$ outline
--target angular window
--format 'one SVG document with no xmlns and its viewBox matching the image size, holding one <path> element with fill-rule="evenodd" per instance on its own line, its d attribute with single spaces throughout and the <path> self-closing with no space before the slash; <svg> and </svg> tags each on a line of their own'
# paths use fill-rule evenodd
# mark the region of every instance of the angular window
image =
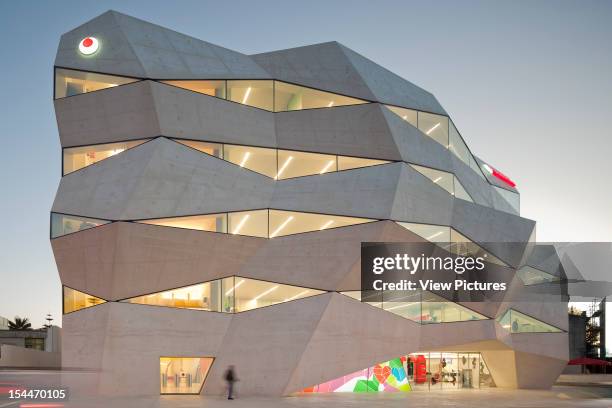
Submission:
<svg viewBox="0 0 612 408">
<path fill-rule="evenodd" d="M 98 162 L 118 154 L 126 150 L 142 144 L 150 139 L 138 140 L 114 143 L 78 147 L 66 148 L 63 149 L 63 175 L 65 175 Z"/>
<path fill-rule="evenodd" d="M 422 237 L 428 241 L 436 243 L 441 247 L 452 253 L 460 256 L 483 257 L 486 262 L 492 263 L 503 266 L 508 266 L 508 265 L 490 253 L 484 250 L 478 245 L 451 227 L 445 226 L 412 223 L 400 222 L 395 223 Z"/>
<path fill-rule="evenodd" d="M 179 217 L 144 220 L 137 221 L 135 222 L 146 224 L 171 227 L 181 228 L 214 232 L 227 233 L 227 216 L 226 212 L 221 214 L 215 214 Z"/>
<path fill-rule="evenodd" d="M 278 171 L 274 179 L 284 179 L 309 175 L 320 174 L 337 171 L 337 161 L 335 155 L 330 155 L 284 150 L 278 150 Z"/>
<path fill-rule="evenodd" d="M 229 213 L 228 216 L 228 230 L 230 234 L 251 236 L 268 238 L 268 210 L 255 210 L 253 211 L 249 211 Z"/>
<path fill-rule="evenodd" d="M 160 357 L 160 394 L 200 394 L 207 375 L 214 361 L 214 357 Z"/>
<path fill-rule="evenodd" d="M 474 202 L 470 195 L 469 194 L 465 189 L 456 176 L 454 178 L 454 196 L 457 198 L 465 200 L 470 202 Z"/>
<path fill-rule="evenodd" d="M 65 314 L 73 312 L 82 309 L 87 308 L 101 304 L 106 302 L 106 300 L 72 289 L 68 287 L 64 286 L 63 289 L 63 313 Z"/>
<path fill-rule="evenodd" d="M 236 283 L 234 291 L 235 301 L 235 311 L 240 312 L 300 299 L 325 293 L 324 291 L 270 282 L 244 278 L 236 277 Z"/>
<path fill-rule="evenodd" d="M 405 121 L 411 124 L 412 126 L 417 127 L 418 121 L 417 123 L 417 118 L 418 114 L 417 111 L 409 109 L 403 108 L 387 105 L 385 105 L 386 107 Z"/>
<path fill-rule="evenodd" d="M 451 238 L 450 227 L 446 226 L 433 225 L 427 224 L 408 223 L 402 222 L 397 222 L 397 224 L 420 236 L 426 240 L 431 242 L 440 243 L 449 243 Z"/>
<path fill-rule="evenodd" d="M 231 80 L 227 82 L 227 99 L 232 101 L 270 111 L 273 111 L 273 81 L 269 80 Z"/>
<path fill-rule="evenodd" d="M 387 311 L 395 314 L 407 319 L 420 323 L 421 319 L 421 293 L 417 292 L 413 293 L 405 292 L 394 292 L 383 292 L 383 303 L 382 308 Z"/>
<path fill-rule="evenodd" d="M 356 157 L 338 156 L 338 171 L 359 168 L 368 167 L 382 164 L 391 163 L 390 161 L 374 159 L 369 159 Z"/>
<path fill-rule="evenodd" d="M 485 178 L 478 164 L 465 143 L 451 120 L 449 127 L 449 143 L 448 147 L 450 151 L 467 165 L 471 167 L 476 173 L 480 178 L 485 179 Z"/>
<path fill-rule="evenodd" d="M 277 210 L 270 210 L 269 231 L 269 238 L 271 238 L 288 235 L 312 231 L 321 231 L 327 229 L 354 225 L 376 221 L 371 219 L 308 213 L 297 212 Z"/>
<path fill-rule="evenodd" d="M 563 332 L 560 329 L 524 314 L 513 309 L 508 309 L 498 320 L 502 327 L 512 333 L 544 333 Z"/>
<path fill-rule="evenodd" d="M 160 82 L 195 92 L 207 95 L 224 99 L 226 98 L 226 81 L 222 80 L 171 80 L 169 81 L 160 81 Z"/>
<path fill-rule="evenodd" d="M 275 92 L 274 96 L 276 112 L 318 108 L 323 108 L 367 103 L 366 101 L 336 94 L 281 82 L 275 80 Z"/>
<path fill-rule="evenodd" d="M 478 245 L 454 229 L 451 229 L 451 253 L 461 256 L 479 257 L 483 257 L 485 261 L 491 263 L 503 266 L 508 266 L 508 265 L 490 253 L 486 251 Z"/>
<path fill-rule="evenodd" d="M 424 133 L 432 138 L 445 147 L 448 147 L 449 141 L 449 122 L 448 117 L 424 112 L 418 112 L 418 128 Z"/>
<path fill-rule="evenodd" d="M 24 342 L 24 348 L 29 349 L 33 349 L 43 351 L 45 351 L 45 338 L 41 338 L 25 337 Z"/>
<path fill-rule="evenodd" d="M 456 303 L 447 300 L 439 296 L 429 292 L 423 292 L 422 297 L 421 324 L 442 323 L 488 319 L 487 317 Z"/>
<path fill-rule="evenodd" d="M 139 79 L 130 78 L 96 73 L 79 71 L 60 68 L 55 68 L 55 99 L 81 94 L 122 85 L 139 81 Z"/>
<path fill-rule="evenodd" d="M 217 157 L 223 159 L 223 144 L 216 143 L 212 143 L 188 140 L 172 139 L 174 141 L 197 150 L 203 153 Z"/>
<path fill-rule="evenodd" d="M 111 221 L 89 218 L 56 213 L 51 213 L 51 238 L 55 238 L 66 235 L 110 223 Z"/>
<path fill-rule="evenodd" d="M 232 292 L 234 287 L 234 277 L 229 277 L 195 285 L 132 298 L 121 301 L 123 302 L 137 304 L 189 309 L 231 313 L 234 309 Z"/>
<path fill-rule="evenodd" d="M 518 193 L 514 192 L 495 186 L 493 186 L 494 190 L 498 192 L 502 197 L 511 207 L 515 212 L 516 215 L 520 214 L 520 196 Z"/>
<path fill-rule="evenodd" d="M 453 195 L 454 193 L 453 179 L 454 177 L 452 173 L 450 173 L 430 168 L 412 164 L 409 165 L 431 180 L 436 184 L 445 190 L 450 194 Z"/>
<path fill-rule="evenodd" d="M 367 300 L 362 302 L 421 324 L 443 323 L 476 320 L 484 320 L 489 318 L 468 308 L 448 300 L 431 292 L 421 291 L 413 293 L 406 293 L 387 291 L 382 291 L 383 302 L 377 301 L 368 302 Z M 362 291 L 349 291 L 340 293 L 356 300 L 361 301 Z M 372 295 L 380 300 L 380 293 Z"/>
<path fill-rule="evenodd" d="M 533 268 L 529 266 L 522 266 L 516 273 L 526 286 L 539 284 L 546 283 L 556 282 L 561 281 L 559 277 L 543 271 Z"/>
<path fill-rule="evenodd" d="M 223 148 L 223 159 L 240 166 L 267 176 L 273 178 L 277 175 L 277 154 L 276 149 L 255 147 L 236 145 L 230 145 L 226 144 Z"/>
</svg>

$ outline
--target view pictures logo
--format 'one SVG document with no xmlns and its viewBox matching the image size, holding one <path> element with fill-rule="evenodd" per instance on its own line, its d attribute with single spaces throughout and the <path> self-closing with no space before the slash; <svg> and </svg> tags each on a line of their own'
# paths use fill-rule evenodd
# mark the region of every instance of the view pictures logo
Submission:
<svg viewBox="0 0 612 408">
<path fill-rule="evenodd" d="M 383 274 L 386 271 L 405 271 L 412 275 L 419 271 L 453 271 L 457 274 L 461 275 L 467 271 L 481 271 L 485 269 L 485 261 L 484 257 L 458 257 L 426 256 L 422 254 L 419 256 L 415 257 L 405 253 L 400 255 L 399 253 L 392 257 L 375 257 L 372 261 L 372 272 L 377 275 Z"/>
</svg>

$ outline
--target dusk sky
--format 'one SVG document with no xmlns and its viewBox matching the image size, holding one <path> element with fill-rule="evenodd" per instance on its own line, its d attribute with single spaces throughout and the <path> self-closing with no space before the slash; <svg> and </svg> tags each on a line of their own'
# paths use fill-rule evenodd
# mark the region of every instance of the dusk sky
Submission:
<svg viewBox="0 0 612 408">
<path fill-rule="evenodd" d="M 0 202 L 4 225 L 0 252 L 0 315 L 11 319 L 16 315 L 29 317 L 38 328 L 48 312 L 61 324 L 61 287 L 49 241 L 49 213 L 60 178 L 61 153 L 52 102 L 52 69 L 60 35 L 104 12 L 113 9 L 246 54 L 336 40 L 434 94 L 453 119 L 472 151 L 514 179 L 521 194 L 521 216 L 536 220 L 538 241 L 612 241 L 612 134 L 609 123 L 612 118 L 612 1 L 443 1 L 421 2 L 399 1 L 315 1 L 293 2 L 239 1 L 76 1 L 3 1 L 0 6 L 0 48 L 2 55 L 0 70 L 0 132 L 4 145 L 5 157 L 0 161 L 3 192 Z"/>
</svg>

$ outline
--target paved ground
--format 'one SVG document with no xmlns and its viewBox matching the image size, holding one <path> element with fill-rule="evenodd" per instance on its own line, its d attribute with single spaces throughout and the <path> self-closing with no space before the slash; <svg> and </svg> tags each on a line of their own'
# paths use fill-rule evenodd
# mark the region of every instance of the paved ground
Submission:
<svg viewBox="0 0 612 408">
<path fill-rule="evenodd" d="M 604 382 L 600 384 L 570 385 L 558 385 L 547 391 L 537 390 L 513 390 L 491 389 L 436 392 L 415 392 L 403 394 L 382 393 L 378 394 L 330 394 L 308 395 L 284 398 L 241 398 L 231 401 L 222 398 L 190 396 L 166 396 L 151 398 L 110 398 L 100 399 L 72 397 L 70 402 L 57 405 L 40 405 L 40 407 L 69 408 L 221 408 L 229 407 L 242 408 L 323 408 L 333 407 L 348 408 L 414 408 L 462 407 L 469 408 L 588 408 L 602 407 L 612 408 L 612 386 Z M 0 371 L 0 383 L 43 384 L 54 385 L 58 373 L 29 371 Z M 16 401 L 11 401 L 0 395 L 0 408 L 33 408 L 37 405 L 26 405 Z"/>
</svg>

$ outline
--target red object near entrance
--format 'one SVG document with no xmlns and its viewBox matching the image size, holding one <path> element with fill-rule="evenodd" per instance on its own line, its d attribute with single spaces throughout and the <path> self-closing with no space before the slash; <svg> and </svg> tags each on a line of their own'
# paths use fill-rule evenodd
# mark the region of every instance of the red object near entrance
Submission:
<svg viewBox="0 0 612 408">
<path fill-rule="evenodd" d="M 414 370 L 414 378 L 415 382 L 419 384 L 427 382 L 426 360 L 424 355 L 419 355 L 415 358 L 413 358 Z"/>
</svg>

